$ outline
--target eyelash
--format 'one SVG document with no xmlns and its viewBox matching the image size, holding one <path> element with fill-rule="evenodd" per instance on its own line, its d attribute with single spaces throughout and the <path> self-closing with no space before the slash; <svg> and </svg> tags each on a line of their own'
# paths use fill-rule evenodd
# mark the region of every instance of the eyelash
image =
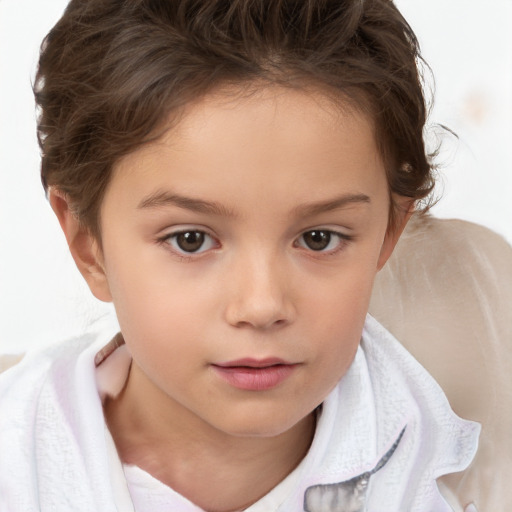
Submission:
<svg viewBox="0 0 512 512">
<path fill-rule="evenodd" d="M 157 241 L 160 245 L 164 245 L 183 261 L 190 261 L 207 252 L 211 249 L 220 247 L 219 241 L 205 231 L 200 229 L 184 229 L 168 234 L 157 239 Z M 313 256 L 333 256 L 345 248 L 347 244 L 353 241 L 354 237 L 331 229 L 326 229 L 319 228 L 315 229 L 310 229 L 301 233 L 301 234 L 294 242 L 294 247 L 301 248 L 309 253 Z M 179 236 L 193 233 L 198 234 L 209 239 L 213 247 L 203 248 L 204 243 L 201 243 L 198 251 L 192 251 L 188 252 L 179 247 L 174 246 L 172 241 L 176 241 Z M 305 235 L 315 233 L 329 234 L 329 246 L 333 236 L 338 238 L 338 242 L 335 247 L 329 250 L 322 249 L 316 250 L 300 244 L 300 241 Z"/>
</svg>

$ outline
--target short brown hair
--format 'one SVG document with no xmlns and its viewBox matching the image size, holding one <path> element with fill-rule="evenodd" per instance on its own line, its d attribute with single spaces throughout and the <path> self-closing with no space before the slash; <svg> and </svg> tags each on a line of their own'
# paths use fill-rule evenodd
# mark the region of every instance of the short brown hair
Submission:
<svg viewBox="0 0 512 512">
<path fill-rule="evenodd" d="M 418 64 L 421 59 L 416 37 L 391 0 L 71 0 L 63 16 L 43 41 L 34 91 L 39 108 L 38 133 L 42 154 L 41 176 L 44 187 L 55 186 L 68 196 L 78 217 L 99 237 L 99 209 L 113 166 L 120 158 L 154 137 L 155 130 L 180 107 L 221 85 L 268 82 L 294 87 L 311 83 L 338 92 L 357 107 L 370 112 L 375 124 L 376 139 L 386 167 L 390 192 L 417 200 L 428 196 L 433 187 L 432 166 L 423 141 L 426 107 Z"/>
</svg>

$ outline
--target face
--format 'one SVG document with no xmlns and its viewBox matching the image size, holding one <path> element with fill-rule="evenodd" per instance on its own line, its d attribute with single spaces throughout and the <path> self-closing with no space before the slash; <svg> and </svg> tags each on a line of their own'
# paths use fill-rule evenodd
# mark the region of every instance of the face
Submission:
<svg viewBox="0 0 512 512">
<path fill-rule="evenodd" d="M 358 347 L 375 274 L 390 253 L 395 240 L 386 235 L 389 203 L 384 167 L 375 144 L 371 121 L 353 110 L 336 108 L 320 93 L 269 88 L 248 97 L 231 98 L 224 94 L 210 95 L 190 106 L 180 122 L 160 139 L 123 158 L 116 167 L 101 208 L 103 291 L 96 296 L 113 300 L 125 340 L 133 356 L 133 371 L 138 373 L 145 402 L 165 414 L 192 418 L 204 425 L 234 436 L 271 436 L 284 433 L 310 414 L 324 399 L 348 369 Z"/>
</svg>

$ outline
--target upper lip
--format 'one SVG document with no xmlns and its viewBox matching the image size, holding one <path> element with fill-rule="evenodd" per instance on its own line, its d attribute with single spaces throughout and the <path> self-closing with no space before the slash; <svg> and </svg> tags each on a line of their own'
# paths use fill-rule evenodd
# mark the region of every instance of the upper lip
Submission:
<svg viewBox="0 0 512 512">
<path fill-rule="evenodd" d="M 278 365 L 290 365 L 294 364 L 279 358 L 271 357 L 269 358 L 260 359 L 252 358 L 244 358 L 226 362 L 215 363 L 214 365 L 222 368 L 237 367 L 262 368 Z"/>
</svg>

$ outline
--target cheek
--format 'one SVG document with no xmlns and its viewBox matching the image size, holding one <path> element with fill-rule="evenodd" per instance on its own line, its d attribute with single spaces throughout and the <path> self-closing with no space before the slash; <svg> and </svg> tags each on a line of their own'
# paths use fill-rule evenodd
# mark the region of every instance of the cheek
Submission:
<svg viewBox="0 0 512 512">
<path fill-rule="evenodd" d="M 368 308 L 372 287 L 374 274 L 367 268 L 352 268 L 340 272 L 332 280 L 329 287 L 323 287 L 309 294 L 309 305 L 307 309 L 310 322 L 308 337 L 317 343 L 317 356 L 320 361 L 319 367 L 325 371 L 324 376 L 333 385 L 341 378 L 351 364 L 359 344 Z"/>
<path fill-rule="evenodd" d="M 188 367 L 202 363 L 208 354 L 205 344 L 204 327 L 199 322 L 200 312 L 192 307 L 192 292 L 185 290 L 178 290 L 174 287 L 160 286 L 156 288 L 147 287 L 145 280 L 131 280 L 129 286 L 116 288 L 115 308 L 123 335 L 134 359 L 147 375 L 151 375 L 161 388 L 168 387 L 168 375 L 173 374 L 173 383 L 188 382 L 191 376 L 187 376 Z"/>
<path fill-rule="evenodd" d="M 192 327 L 197 324 L 197 316 L 191 305 L 196 298 L 196 304 L 200 303 L 196 291 L 187 286 L 182 286 L 179 279 L 174 279 L 170 276 L 166 275 L 158 265 L 149 265 L 140 260 L 136 261 L 130 261 L 126 258 L 111 259 L 107 268 L 108 281 L 119 324 L 127 342 L 143 342 L 148 339 L 152 339 L 152 345 L 165 345 L 169 337 L 179 332 L 183 333 L 184 326 Z"/>
<path fill-rule="evenodd" d="M 369 303 L 376 271 L 375 263 L 377 259 L 372 257 L 365 260 L 361 259 L 354 264 L 340 265 L 322 280 L 312 279 L 307 280 L 304 287 L 308 303 L 307 307 L 314 316 L 323 317 L 326 327 L 331 325 L 333 330 L 342 329 L 338 332 L 356 331 L 361 324 L 361 318 L 364 322 Z"/>
<path fill-rule="evenodd" d="M 199 329 L 199 320 L 201 316 L 200 305 L 201 301 L 193 291 L 179 288 L 175 285 L 149 287 L 145 281 L 133 280 L 130 285 L 117 288 L 113 298 L 116 311 L 123 333 L 132 339 L 145 340 L 150 339 L 156 342 L 163 342 L 170 336 L 175 336 L 179 333 L 186 337 L 189 332 Z"/>
</svg>

